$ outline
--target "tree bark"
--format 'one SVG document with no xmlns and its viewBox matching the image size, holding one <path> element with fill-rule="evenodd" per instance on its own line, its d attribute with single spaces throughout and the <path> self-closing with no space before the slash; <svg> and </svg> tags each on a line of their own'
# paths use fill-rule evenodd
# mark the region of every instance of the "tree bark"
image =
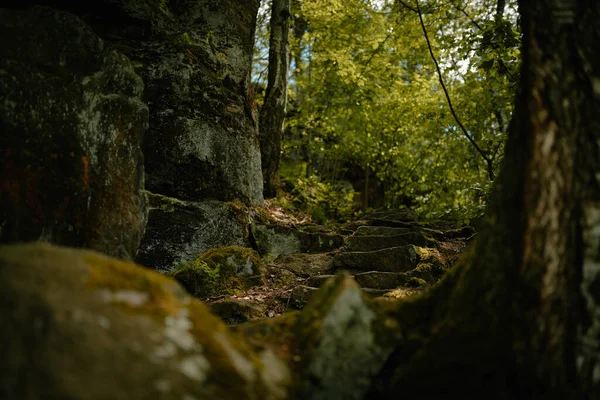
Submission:
<svg viewBox="0 0 600 400">
<path fill-rule="evenodd" d="M 474 245 L 445 278 L 425 296 L 390 307 L 389 313 L 399 320 L 402 328 L 402 339 L 375 381 L 367 398 L 389 398 L 394 393 L 418 393 L 420 398 L 446 398 L 455 393 L 465 398 L 522 399 L 600 399 L 600 203 L 598 149 L 600 129 L 600 60 L 596 54 L 600 44 L 600 6 L 597 1 L 546 2 L 539 0 L 522 0 L 520 4 L 523 28 L 521 87 L 510 128 L 502 172 L 497 180 L 485 223 Z"/>
<path fill-rule="evenodd" d="M 275 197 L 279 185 L 279 169 L 281 153 L 281 147 L 287 99 L 287 75 L 289 64 L 289 42 L 290 20 L 290 0 L 272 0 L 271 23 L 268 81 L 264 104 L 261 110 L 259 123 L 261 158 L 265 197 Z"/>
</svg>

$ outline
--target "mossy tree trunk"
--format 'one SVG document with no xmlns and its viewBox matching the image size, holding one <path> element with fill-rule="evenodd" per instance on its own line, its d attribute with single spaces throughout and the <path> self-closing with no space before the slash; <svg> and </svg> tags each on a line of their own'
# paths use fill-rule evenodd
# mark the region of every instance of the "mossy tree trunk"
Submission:
<svg viewBox="0 0 600 400">
<path fill-rule="evenodd" d="M 547 2 L 522 0 L 520 4 L 523 33 L 521 87 L 510 128 L 503 170 L 497 181 L 485 224 L 470 251 L 428 295 L 397 305 L 391 312 L 401 322 L 402 338 L 374 383 L 368 398 L 389 398 L 395 393 L 418 393 L 420 398 L 440 398 L 454 394 L 499 399 L 595 399 L 600 398 L 600 269 L 598 265 L 600 194 L 597 183 L 600 124 L 600 64 L 596 49 L 600 48 L 600 4 L 596 1 Z"/>
<path fill-rule="evenodd" d="M 261 110 L 259 124 L 259 132 L 264 191 L 264 197 L 274 197 L 279 186 L 279 169 L 281 153 L 283 130 L 287 99 L 287 75 L 289 63 L 289 53 L 290 9 L 290 0 L 273 0 L 272 5 L 270 25 L 271 26 L 268 74 L 268 81 L 264 104 Z"/>
</svg>

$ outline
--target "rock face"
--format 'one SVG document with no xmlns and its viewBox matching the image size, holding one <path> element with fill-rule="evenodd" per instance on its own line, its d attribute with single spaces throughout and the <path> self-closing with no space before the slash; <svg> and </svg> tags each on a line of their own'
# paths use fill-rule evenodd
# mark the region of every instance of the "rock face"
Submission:
<svg viewBox="0 0 600 400">
<path fill-rule="evenodd" d="M 0 311 L 0 352 L 0 399 L 87 399 L 91 400 L 193 399 L 287 399 L 287 387 L 290 378 L 288 367 L 269 349 L 254 351 L 207 310 L 206 306 L 190 298 L 176 282 L 155 272 L 89 251 L 37 245 L 0 246 L 0 291 L 3 295 Z"/>
<path fill-rule="evenodd" d="M 247 247 L 248 243 L 249 216 L 243 207 L 239 207 L 233 204 L 216 201 L 192 202 L 179 200 L 174 198 L 148 193 L 149 200 L 149 220 L 146 232 L 139 249 L 136 262 L 148 267 L 163 271 L 170 271 L 176 263 L 193 260 L 207 250 L 214 247 L 233 246 Z"/>
<path fill-rule="evenodd" d="M 103 43 L 84 22 L 70 14 L 40 7 L 22 11 L 0 10 L 0 221 L 0 242 L 39 240 L 70 246 L 92 248 L 117 257 L 131 259 L 135 255 L 146 225 L 146 199 L 143 193 L 144 179 L 143 158 L 140 143 L 148 122 L 148 109 L 140 99 L 144 86 L 126 57 L 115 51 L 107 50 Z"/>
<path fill-rule="evenodd" d="M 261 205 L 263 187 L 257 129 L 249 88 L 255 24 L 259 0 L 238 1 L 234 0 L 162 1 L 115 0 L 80 6 L 90 24 L 108 43 L 130 57 L 145 84 L 144 98 L 150 109 L 150 125 L 142 143 L 146 170 L 146 187 L 150 192 L 185 202 L 186 206 L 175 206 L 175 213 L 153 208 L 148 215 L 149 227 L 136 260 L 146 266 L 162 269 L 172 268 L 174 262 L 193 259 L 209 248 L 233 245 L 246 246 L 248 233 L 237 214 L 227 202 L 238 202 L 247 206 Z"/>
<path fill-rule="evenodd" d="M 106 21 L 89 19 L 93 28 L 99 30 L 109 43 L 125 52 L 134 62 L 146 85 L 144 96 L 150 107 L 150 126 L 144 138 L 143 148 L 146 161 L 146 187 L 152 192 L 184 200 L 197 201 L 209 199 L 224 201 L 238 200 L 246 204 L 262 204 L 262 177 L 256 123 L 248 93 L 256 18 L 259 0 L 191 1 L 160 1 L 116 0 L 112 15 Z M 113 24 L 114 19 L 120 19 L 125 22 Z M 111 9 L 104 4 L 104 13 Z"/>
</svg>

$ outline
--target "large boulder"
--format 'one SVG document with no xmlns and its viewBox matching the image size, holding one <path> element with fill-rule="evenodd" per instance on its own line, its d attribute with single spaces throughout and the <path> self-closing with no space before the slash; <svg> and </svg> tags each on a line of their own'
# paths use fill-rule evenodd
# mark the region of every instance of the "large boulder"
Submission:
<svg viewBox="0 0 600 400">
<path fill-rule="evenodd" d="M 290 378 L 288 369 L 267 346 L 255 351 L 233 333 L 201 303 L 188 296 L 176 282 L 156 272 L 92 252 L 39 244 L 0 246 L 0 292 L 4 295 L 0 307 L 0 399 L 17 399 L 141 400 L 150 399 L 287 399 L 287 386 Z"/>
<path fill-rule="evenodd" d="M 207 250 L 216 247 L 235 246 L 248 247 L 249 221 L 249 213 L 246 207 L 239 204 L 216 201 L 190 202 L 147 192 L 149 200 L 149 222 L 137 256 L 135 260 L 142 265 L 162 271 L 171 271 L 177 263 L 194 260 Z"/>
<path fill-rule="evenodd" d="M 144 96 L 150 107 L 150 127 L 144 138 L 143 149 L 146 160 L 147 188 L 152 192 L 189 201 L 212 199 L 223 201 L 240 200 L 243 204 L 262 205 L 262 177 L 256 121 L 249 92 L 254 33 L 259 0 L 227 0 L 216 2 L 209 0 L 187 1 L 114 0 L 102 2 L 101 11 L 89 19 L 91 25 L 105 36 L 107 41 L 127 54 L 134 62 L 146 85 Z M 80 8 L 94 7 L 91 3 Z"/>
<path fill-rule="evenodd" d="M 148 108 L 140 100 L 144 86 L 127 57 L 108 48 L 83 21 L 71 14 L 41 7 L 21 11 L 0 9 L 0 238 L 1 242 L 40 240 L 70 246 L 92 248 L 117 257 L 131 259 L 136 254 L 146 223 L 146 198 L 143 192 L 144 182 L 143 156 L 140 147 L 141 137 L 148 125 Z"/>
<path fill-rule="evenodd" d="M 346 275 L 340 275 L 318 290 L 314 289 L 308 291 L 311 295 L 307 305 L 302 311 L 290 313 L 268 320 L 252 322 L 236 327 L 236 331 L 243 333 L 251 343 L 256 343 L 258 348 L 266 342 L 276 347 L 281 355 L 292 367 L 295 372 L 292 398 L 318 400 L 342 400 L 363 399 L 371 384 L 371 379 L 381 371 L 389 355 L 402 336 L 402 331 L 397 321 L 380 307 L 371 302 L 352 279 Z"/>
</svg>

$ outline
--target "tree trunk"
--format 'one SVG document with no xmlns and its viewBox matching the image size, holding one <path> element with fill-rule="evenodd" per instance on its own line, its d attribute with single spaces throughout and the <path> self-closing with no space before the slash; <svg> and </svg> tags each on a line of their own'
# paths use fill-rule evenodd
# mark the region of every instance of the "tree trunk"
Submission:
<svg viewBox="0 0 600 400">
<path fill-rule="evenodd" d="M 598 1 L 551 2 L 522 0 L 520 4 L 523 28 L 523 59 L 521 88 L 511 123 L 502 173 L 498 178 L 484 227 L 471 249 L 440 283 L 425 296 L 393 306 L 388 311 L 401 322 L 403 338 L 376 379 L 367 398 L 389 398 L 394 393 L 418 393 L 420 398 L 446 398 L 455 393 L 465 398 L 522 399 L 600 399 L 600 276 L 599 257 L 600 191 L 598 187 L 598 144 L 600 129 L 600 60 L 596 54 L 600 44 L 600 12 Z"/>
<path fill-rule="evenodd" d="M 271 14 L 271 24 L 269 59 L 268 83 L 266 91 L 264 104 L 261 110 L 259 123 L 261 158 L 265 197 L 274 197 L 279 186 L 279 170 L 283 129 L 287 99 L 287 74 L 289 63 L 290 0 L 273 0 Z"/>
</svg>

